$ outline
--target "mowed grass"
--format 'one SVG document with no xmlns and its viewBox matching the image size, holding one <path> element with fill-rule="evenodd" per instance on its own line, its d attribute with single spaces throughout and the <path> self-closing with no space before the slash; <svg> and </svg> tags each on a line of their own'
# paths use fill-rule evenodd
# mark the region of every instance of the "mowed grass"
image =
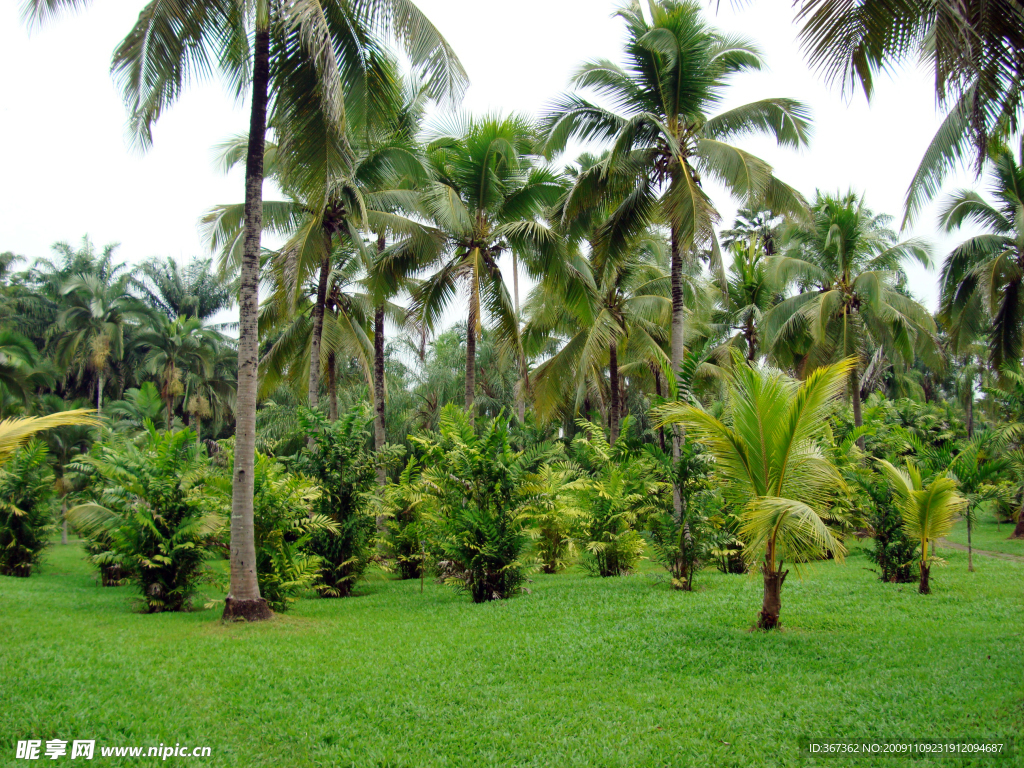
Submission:
<svg viewBox="0 0 1024 768">
<path fill-rule="evenodd" d="M 975 549 L 992 551 L 1024 557 L 1024 539 L 1008 539 L 1014 529 L 1014 523 L 997 523 L 992 513 L 983 508 L 977 515 L 975 524 L 972 528 L 972 545 Z M 966 521 L 962 519 L 955 524 L 954 528 L 946 538 L 954 542 L 967 546 L 967 534 Z"/>
<path fill-rule="evenodd" d="M 29 579 L 0 578 L 0 621 L 4 637 L 0 660 L 0 764 L 13 766 L 17 739 L 96 739 L 97 747 L 172 744 L 212 747 L 211 758 L 168 758 L 166 765 L 243 766 L 460 766 L 613 766 L 1022 765 L 1021 753 L 1002 758 L 895 758 L 810 760 L 800 756 L 799 739 L 1007 739 L 1024 733 L 1024 564 L 989 559 L 975 575 L 966 571 L 966 554 L 944 550 L 949 565 L 933 571 L 934 595 L 919 596 L 914 585 L 881 584 L 857 548 L 844 565 L 817 563 L 790 577 L 783 590 L 783 633 L 749 632 L 760 603 L 760 579 L 702 572 L 695 593 L 675 592 L 653 566 L 632 577 L 601 580 L 575 573 L 533 577 L 529 594 L 504 602 L 473 606 L 466 596 L 431 583 L 372 580 L 351 600 L 302 600 L 291 612 L 263 625 L 223 625 L 218 610 L 146 616 L 131 611 L 131 588 L 98 588 L 76 545 L 52 549 L 45 571 Z M 140 765 L 157 763 L 156 758 L 100 758 L 98 748 L 95 765 Z"/>
</svg>

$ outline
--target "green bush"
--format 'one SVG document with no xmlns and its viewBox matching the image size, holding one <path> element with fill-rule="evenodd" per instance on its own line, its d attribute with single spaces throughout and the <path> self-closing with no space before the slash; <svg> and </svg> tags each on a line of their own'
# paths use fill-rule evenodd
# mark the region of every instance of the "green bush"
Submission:
<svg viewBox="0 0 1024 768">
<path fill-rule="evenodd" d="M 379 455 L 368 450 L 372 416 L 365 404 L 354 407 L 333 423 L 319 413 L 306 409 L 299 410 L 299 421 L 312 443 L 301 451 L 295 461 L 296 469 L 314 479 L 322 491 L 313 503 L 314 512 L 331 521 L 330 527 L 311 532 L 306 548 L 320 559 L 320 582 L 316 587 L 323 597 L 343 597 L 351 595 L 356 582 L 363 576 L 372 558 L 375 521 L 368 497 L 376 483 L 378 466 L 389 466 L 400 458 L 405 449 L 391 445 Z"/>
<path fill-rule="evenodd" d="M 568 494 L 569 507 L 581 516 L 579 543 L 582 551 L 581 566 L 592 575 L 605 577 L 629 574 L 636 570 L 645 548 L 645 541 L 637 528 L 640 522 L 670 506 L 670 485 L 658 479 L 658 468 L 647 456 L 633 454 L 621 439 L 613 448 L 602 428 L 580 419 L 577 423 L 582 433 L 572 441 L 571 452 L 585 476 Z M 625 433 L 631 421 L 627 417 L 621 430 Z"/>
<path fill-rule="evenodd" d="M 190 429 L 174 432 L 160 432 L 148 421 L 139 446 L 124 436 L 98 448 L 81 462 L 91 466 L 102 484 L 98 502 L 78 505 L 68 512 L 70 522 L 94 544 L 89 560 L 101 569 L 115 567 L 138 589 L 149 612 L 190 610 L 199 586 L 214 579 L 206 564 L 221 546 L 226 520 L 206 493 L 211 463 Z"/>
<path fill-rule="evenodd" d="M 528 498 L 523 508 L 531 524 L 530 534 L 534 541 L 534 554 L 540 564 L 541 571 L 550 574 L 561 572 L 572 565 L 578 554 L 575 539 L 579 535 L 581 521 L 586 515 L 571 505 L 570 494 L 580 486 L 581 481 L 576 470 L 567 462 L 543 465 L 534 478 L 523 484 L 522 493 Z"/>
<path fill-rule="evenodd" d="M 526 576 L 525 554 L 530 540 L 526 527 L 528 520 L 523 508 L 523 487 L 541 463 L 553 456 L 553 448 L 546 444 L 529 451 L 515 451 L 511 448 L 507 423 L 503 414 L 487 422 L 478 436 L 469 417 L 458 407 L 450 405 L 442 409 L 439 419 L 439 435 L 431 438 L 412 437 L 424 452 L 420 487 L 432 525 L 432 548 L 445 581 L 469 592 L 474 603 L 507 598 L 520 588 Z"/>
<path fill-rule="evenodd" d="M 382 543 L 387 557 L 394 562 L 394 567 L 401 579 L 420 578 L 425 565 L 424 538 L 425 534 L 423 521 L 419 509 L 419 502 L 422 496 L 419 489 L 420 467 L 417 457 L 411 457 L 396 482 L 386 486 L 375 500 L 376 513 L 386 520 Z"/>
<path fill-rule="evenodd" d="M 45 443 L 34 441 L 18 451 L 0 472 L 0 575 L 30 577 L 33 566 L 39 562 L 48 543 L 48 537 L 55 529 L 49 500 L 53 491 L 53 477 L 47 463 L 48 452 Z"/>
</svg>

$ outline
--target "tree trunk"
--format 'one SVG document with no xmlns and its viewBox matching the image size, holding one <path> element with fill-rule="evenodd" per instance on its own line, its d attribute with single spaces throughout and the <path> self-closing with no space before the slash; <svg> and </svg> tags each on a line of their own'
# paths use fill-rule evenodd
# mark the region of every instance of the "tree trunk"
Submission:
<svg viewBox="0 0 1024 768">
<path fill-rule="evenodd" d="M 478 308 L 476 304 L 475 297 L 471 297 L 467 330 L 467 344 L 465 398 L 465 412 L 472 414 L 474 410 L 475 396 L 475 364 L 476 342 L 476 329 Z"/>
<path fill-rule="evenodd" d="M 383 304 L 375 308 L 374 319 L 374 396 L 375 418 L 374 441 L 376 450 L 380 451 L 386 442 L 386 418 L 385 383 L 385 319 Z M 383 468 L 378 468 L 377 473 L 378 484 L 383 486 L 386 482 L 386 476 Z"/>
<path fill-rule="evenodd" d="M 966 428 L 968 440 L 974 437 L 973 391 L 973 381 L 969 382 L 970 389 L 967 394 L 967 398 L 965 410 L 966 412 Z"/>
<path fill-rule="evenodd" d="M 930 573 L 930 567 L 922 563 L 920 567 L 920 575 L 919 594 L 930 594 L 930 585 L 929 581 Z"/>
<path fill-rule="evenodd" d="M 972 510 L 968 509 L 966 514 L 967 532 L 968 560 L 968 568 L 969 572 L 974 572 L 972 545 L 972 519 L 973 517 Z"/>
<path fill-rule="evenodd" d="M 520 424 L 525 424 L 526 390 L 525 375 L 520 380 L 515 391 L 517 417 Z M 518 274 L 518 260 L 514 250 L 512 254 L 513 271 L 514 305 L 517 329 L 519 329 L 520 315 L 519 285 Z"/>
<path fill-rule="evenodd" d="M 746 358 L 749 365 L 753 365 L 757 356 L 757 346 L 756 331 L 752 312 L 748 317 L 746 323 L 745 335 L 748 346 L 747 354 Z"/>
<path fill-rule="evenodd" d="M 1024 506 L 1023 504 L 1018 514 L 1018 518 L 1013 532 L 1009 538 L 1012 539 L 1024 539 Z"/>
<path fill-rule="evenodd" d="M 655 393 L 658 398 L 662 398 L 661 374 L 660 370 L 656 365 L 653 370 L 654 378 Z M 658 429 L 659 435 L 659 442 L 661 451 L 665 453 L 666 447 L 665 431 L 663 426 Z"/>
<path fill-rule="evenodd" d="M 328 384 L 329 408 L 328 417 L 331 422 L 337 421 L 338 417 L 337 378 L 336 373 L 336 359 L 335 354 L 332 350 L 328 355 L 327 367 L 328 377 Z"/>
<path fill-rule="evenodd" d="M 619 395 L 619 380 L 617 350 L 617 343 L 614 339 L 610 342 L 609 348 L 610 360 L 609 365 L 611 400 L 609 415 L 609 443 L 613 446 L 618 437 L 620 400 Z"/>
<path fill-rule="evenodd" d="M 671 289 L 672 309 L 671 332 L 671 354 L 672 376 L 677 377 L 684 357 L 685 310 L 682 286 L 683 262 L 678 229 L 674 224 L 671 229 Z M 680 425 L 672 425 L 672 455 L 674 464 L 680 460 L 682 442 L 685 438 Z M 673 481 L 673 507 L 678 520 L 682 517 L 682 498 L 678 484 Z"/>
<path fill-rule="evenodd" d="M 758 629 L 769 630 L 778 628 L 781 609 L 781 589 L 789 571 L 777 571 L 771 570 L 767 561 L 762 567 L 764 586 L 763 606 L 759 616 Z"/>
<path fill-rule="evenodd" d="M 326 243 L 326 252 L 321 262 L 318 281 L 316 299 L 313 309 L 313 318 L 307 400 L 309 407 L 313 409 L 317 408 L 319 397 L 320 371 L 320 356 L 326 301 L 327 287 L 331 266 L 331 237 L 329 233 L 325 235 Z"/>
<path fill-rule="evenodd" d="M 62 520 L 61 543 L 62 545 L 66 545 L 69 543 L 68 534 L 67 505 L 66 497 L 63 497 L 61 509 L 62 511 Z"/>
<path fill-rule="evenodd" d="M 97 404 L 97 416 L 102 416 L 102 400 L 104 381 L 104 376 L 102 370 L 98 372 L 97 391 L 97 396 L 96 400 Z"/>
<path fill-rule="evenodd" d="M 855 428 L 863 426 L 860 389 L 859 373 L 856 364 L 851 371 L 850 377 L 851 395 Z M 865 450 L 865 439 L 863 435 L 858 438 L 856 442 L 860 450 Z"/>
<path fill-rule="evenodd" d="M 269 78 L 270 37 L 269 28 L 257 25 L 254 40 L 251 118 L 246 161 L 245 224 L 243 254 L 240 275 L 237 403 L 236 408 L 236 441 L 234 461 L 230 545 L 230 585 L 222 618 L 254 621 L 268 619 L 273 615 L 260 593 L 257 577 L 253 519 L 256 403 L 258 364 L 258 290 L 262 220 L 263 159 L 264 155 Z"/>
</svg>

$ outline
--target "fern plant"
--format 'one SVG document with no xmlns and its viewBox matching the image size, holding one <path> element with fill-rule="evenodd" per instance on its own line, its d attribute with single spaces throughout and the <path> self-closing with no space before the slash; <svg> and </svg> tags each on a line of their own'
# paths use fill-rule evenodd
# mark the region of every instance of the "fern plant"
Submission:
<svg viewBox="0 0 1024 768">
<path fill-rule="evenodd" d="M 47 462 L 48 453 L 46 444 L 39 441 L 34 441 L 17 451 L 0 472 L 0 575 L 27 577 L 31 575 L 33 566 L 39 562 L 48 543 L 48 537 L 55 529 L 49 502 L 53 489 L 53 477 Z"/>
<path fill-rule="evenodd" d="M 582 511 L 572 505 L 569 496 L 587 481 L 580 479 L 580 470 L 568 461 L 543 465 L 535 475 L 524 482 L 520 491 L 527 498 L 522 510 L 531 523 L 529 533 L 534 542 L 534 552 L 542 572 L 549 574 L 559 573 L 572 565 L 578 556 L 578 552 L 575 539 L 579 536 L 581 523 L 586 518 Z"/>
<path fill-rule="evenodd" d="M 199 585 L 215 580 L 206 563 L 220 547 L 226 519 L 206 495 L 211 466 L 204 447 L 196 443 L 193 431 L 160 432 L 148 421 L 140 445 L 122 436 L 80 460 L 93 468 L 102 485 L 98 502 L 78 505 L 67 512 L 70 521 L 79 531 L 93 540 L 95 550 L 88 560 L 101 568 L 116 566 L 142 595 L 148 613 L 190 610 Z"/>
<path fill-rule="evenodd" d="M 381 542 L 395 569 L 402 579 L 420 578 L 425 567 L 426 555 L 424 545 L 424 524 L 419 507 L 423 496 L 419 486 L 421 467 L 416 456 L 410 458 L 395 483 L 385 486 L 374 498 L 374 508 L 377 514 L 386 521 Z"/>
</svg>

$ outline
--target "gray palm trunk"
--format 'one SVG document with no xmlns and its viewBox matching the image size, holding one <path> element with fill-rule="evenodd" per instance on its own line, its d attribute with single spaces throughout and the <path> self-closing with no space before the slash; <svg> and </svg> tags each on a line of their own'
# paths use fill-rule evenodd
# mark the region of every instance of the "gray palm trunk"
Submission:
<svg viewBox="0 0 1024 768">
<path fill-rule="evenodd" d="M 98 373 L 97 390 L 97 414 L 98 416 L 102 415 L 102 398 L 104 383 L 104 377 L 103 372 L 101 369 Z"/>
<path fill-rule="evenodd" d="M 685 308 L 683 298 L 682 278 L 683 272 L 683 256 L 680 246 L 678 228 L 673 225 L 671 233 L 671 288 L 672 310 L 671 343 L 671 363 L 673 376 L 677 376 L 684 358 Z M 673 462 L 678 462 L 681 456 L 682 443 L 686 436 L 679 425 L 672 425 L 672 452 Z M 678 485 L 673 482 L 673 509 L 678 519 L 682 517 L 682 498 Z"/>
<path fill-rule="evenodd" d="M 375 450 L 380 451 L 386 442 L 385 399 L 385 362 L 384 358 L 385 346 L 385 316 L 383 303 L 375 308 L 374 317 L 374 405 L 375 409 L 374 432 Z M 383 467 L 378 467 L 377 474 L 378 485 L 386 485 L 386 475 Z"/>
<path fill-rule="evenodd" d="M 619 413 L 620 409 L 618 359 L 617 354 L 617 343 L 614 339 L 609 345 L 609 353 L 610 357 L 609 366 L 611 400 L 609 412 L 609 444 L 613 446 L 619 435 Z"/>
<path fill-rule="evenodd" d="M 322 341 L 327 289 L 331 266 L 331 236 L 326 234 L 326 252 L 321 262 L 318 279 L 317 292 L 312 314 L 313 321 L 310 348 L 310 365 L 308 381 L 308 405 L 312 410 L 317 407 L 319 400 L 320 372 L 320 357 Z"/>
<path fill-rule="evenodd" d="M 61 544 L 66 546 L 69 542 L 68 535 L 67 506 L 66 496 L 62 498 L 62 504 L 61 508 L 62 516 Z"/>
<path fill-rule="evenodd" d="M 473 414 L 475 399 L 475 367 L 476 339 L 477 309 L 475 298 L 471 298 L 470 302 L 467 332 L 467 348 L 465 394 L 465 409 L 467 413 Z"/>
<path fill-rule="evenodd" d="M 517 419 L 521 425 L 525 422 L 526 392 L 526 388 L 525 371 L 524 377 L 520 379 L 515 390 Z M 518 260 L 514 250 L 512 254 L 514 304 L 517 327 L 519 323 L 520 313 L 519 284 L 518 275 Z"/>
<path fill-rule="evenodd" d="M 269 79 L 270 29 L 257 26 L 254 38 L 252 102 L 246 164 L 244 245 L 240 274 L 237 404 L 236 409 L 236 438 L 233 474 L 230 550 L 230 585 L 224 611 L 224 619 L 265 620 L 273 614 L 260 594 L 257 576 L 254 534 L 254 478 L 258 357 L 258 298 L 259 264 L 262 225 L 262 189 Z"/>
<path fill-rule="evenodd" d="M 329 420 L 333 422 L 338 419 L 338 407 L 336 365 L 336 357 L 333 351 L 328 354 L 327 368 L 328 378 L 328 397 L 329 409 L 328 416 Z"/>
</svg>

